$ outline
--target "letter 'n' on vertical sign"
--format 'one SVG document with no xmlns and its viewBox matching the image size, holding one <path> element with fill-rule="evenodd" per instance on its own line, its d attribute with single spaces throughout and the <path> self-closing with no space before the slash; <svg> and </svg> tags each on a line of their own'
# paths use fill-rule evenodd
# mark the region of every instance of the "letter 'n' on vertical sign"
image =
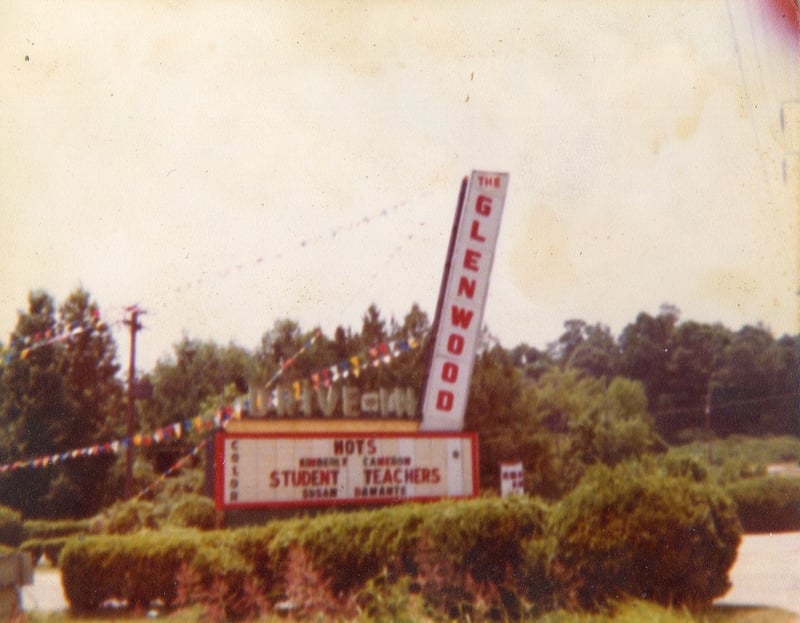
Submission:
<svg viewBox="0 0 800 623">
<path fill-rule="evenodd" d="M 422 400 L 421 431 L 459 431 L 463 429 L 464 417 L 479 336 L 482 323 L 489 281 L 509 178 L 507 173 L 473 171 L 462 191 L 454 225 L 435 318 L 433 323 L 434 343 Z"/>
</svg>

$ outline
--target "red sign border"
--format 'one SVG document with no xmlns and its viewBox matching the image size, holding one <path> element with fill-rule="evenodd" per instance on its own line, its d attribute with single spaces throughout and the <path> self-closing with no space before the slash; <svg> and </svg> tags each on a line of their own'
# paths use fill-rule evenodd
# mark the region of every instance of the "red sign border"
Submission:
<svg viewBox="0 0 800 623">
<path fill-rule="evenodd" d="M 215 434 L 213 447 L 214 463 L 214 493 L 216 510 L 231 510 L 284 509 L 289 508 L 394 505 L 409 502 L 430 502 L 445 499 L 470 499 L 479 496 L 479 468 L 478 437 L 477 433 L 435 431 L 415 433 L 361 432 L 279 433 L 230 433 L 221 430 Z M 403 438 L 428 439 L 433 438 L 446 438 L 469 439 L 472 456 L 472 492 L 461 496 L 432 496 L 396 498 L 392 497 L 372 498 L 346 498 L 274 502 L 224 503 L 224 453 L 225 441 L 229 439 L 334 439 L 337 438 L 359 439 L 366 438 L 396 439 Z"/>
</svg>

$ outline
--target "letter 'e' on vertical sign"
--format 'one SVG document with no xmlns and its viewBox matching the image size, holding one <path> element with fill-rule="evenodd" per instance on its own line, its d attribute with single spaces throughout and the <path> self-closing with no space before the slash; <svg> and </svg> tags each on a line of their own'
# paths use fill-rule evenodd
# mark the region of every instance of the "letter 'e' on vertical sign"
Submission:
<svg viewBox="0 0 800 623">
<path fill-rule="evenodd" d="M 507 173 L 473 171 L 468 181 L 448 261 L 449 270 L 445 278 L 437 318 L 433 321 L 437 329 L 422 407 L 421 431 L 459 431 L 463 429 L 464 417 L 494 255 L 509 178 Z"/>
</svg>

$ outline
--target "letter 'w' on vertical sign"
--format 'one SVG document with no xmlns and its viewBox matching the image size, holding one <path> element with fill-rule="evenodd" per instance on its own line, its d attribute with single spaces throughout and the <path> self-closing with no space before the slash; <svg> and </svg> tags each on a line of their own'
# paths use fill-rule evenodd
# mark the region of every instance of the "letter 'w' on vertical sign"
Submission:
<svg viewBox="0 0 800 623">
<path fill-rule="evenodd" d="M 421 431 L 459 431 L 463 429 L 464 417 L 498 234 L 509 178 L 507 173 L 473 171 L 460 197 L 434 323 L 434 343 L 422 400 Z"/>
</svg>

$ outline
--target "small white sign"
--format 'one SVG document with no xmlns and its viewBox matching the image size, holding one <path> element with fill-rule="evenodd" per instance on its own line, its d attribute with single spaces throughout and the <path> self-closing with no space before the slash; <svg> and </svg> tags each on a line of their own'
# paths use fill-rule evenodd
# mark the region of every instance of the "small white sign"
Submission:
<svg viewBox="0 0 800 623">
<path fill-rule="evenodd" d="M 522 462 L 515 462 L 513 463 L 500 463 L 500 486 L 501 496 L 504 497 L 515 494 L 524 494 L 524 468 Z"/>
</svg>

